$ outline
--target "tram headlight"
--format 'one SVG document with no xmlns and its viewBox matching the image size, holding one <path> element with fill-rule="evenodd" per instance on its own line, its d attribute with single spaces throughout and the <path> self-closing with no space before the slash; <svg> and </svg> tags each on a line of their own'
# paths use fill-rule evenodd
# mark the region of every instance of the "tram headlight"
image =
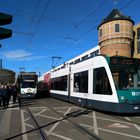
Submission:
<svg viewBox="0 0 140 140">
<path fill-rule="evenodd" d="M 21 94 L 25 94 L 23 89 L 22 91 L 21 89 Z"/>
<path fill-rule="evenodd" d="M 36 94 L 37 92 L 37 90 L 33 90 L 35 91 L 32 93 Z"/>
<path fill-rule="evenodd" d="M 125 97 L 123 96 L 118 97 L 120 98 L 120 100 L 124 101 L 125 99 Z"/>
</svg>

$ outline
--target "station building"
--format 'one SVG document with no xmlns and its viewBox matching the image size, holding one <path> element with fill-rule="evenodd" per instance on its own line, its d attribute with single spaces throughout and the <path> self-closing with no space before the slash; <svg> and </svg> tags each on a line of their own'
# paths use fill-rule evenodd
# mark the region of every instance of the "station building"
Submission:
<svg viewBox="0 0 140 140">
<path fill-rule="evenodd" d="M 12 71 L 7 69 L 0 69 L 0 83 L 4 84 L 11 83 L 15 83 L 15 72 Z"/>
<path fill-rule="evenodd" d="M 139 24 L 137 26 L 136 24 L 133 28 L 134 32 L 134 58 L 140 58 L 140 24 Z"/>
<path fill-rule="evenodd" d="M 2 60 L 0 60 L 0 83 L 3 84 L 11 83 L 11 84 L 15 82 L 15 72 L 11 70 L 5 69 L 2 68 Z"/>
<path fill-rule="evenodd" d="M 102 21 L 98 27 L 98 43 L 100 47 L 100 53 L 103 54 L 110 56 L 122 56 L 134 58 L 140 58 L 140 24 L 136 25 L 134 25 L 134 21 L 128 16 L 123 15 L 118 9 L 113 9 L 106 18 L 102 20 Z"/>
<path fill-rule="evenodd" d="M 125 16 L 122 14 L 121 14 L 119 10 L 115 9 L 113 9 L 109 15 L 104 19 L 98 27 L 98 38 L 99 40 L 98 45 L 99 43 L 100 47 L 101 54 L 104 54 L 110 56 L 114 56 L 114 55 L 130 57 L 132 56 L 132 52 L 133 38 L 133 29 L 134 21 L 129 17 Z"/>
</svg>

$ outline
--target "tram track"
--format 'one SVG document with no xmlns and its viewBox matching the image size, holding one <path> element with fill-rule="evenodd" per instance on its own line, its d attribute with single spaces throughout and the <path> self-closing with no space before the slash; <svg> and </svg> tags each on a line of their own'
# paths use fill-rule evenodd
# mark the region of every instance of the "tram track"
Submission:
<svg viewBox="0 0 140 140">
<path fill-rule="evenodd" d="M 37 130 L 39 132 L 39 136 L 40 138 L 38 139 L 43 140 L 48 140 L 48 138 L 44 131 L 42 130 L 44 127 L 45 126 L 40 126 L 38 122 L 30 109 L 29 110 L 28 104 L 26 104 L 23 100 L 22 102 L 22 106 L 25 107 L 31 118 L 32 119 L 34 124 L 35 124 L 35 128 L 33 129 L 19 134 L 8 138 L 5 140 L 11 140 L 20 136 L 33 132 Z"/>
<path fill-rule="evenodd" d="M 89 132 L 89 131 L 78 124 L 74 122 L 71 120 L 70 119 L 70 118 L 75 117 L 86 114 L 90 111 L 86 109 L 81 110 L 77 110 L 73 112 L 70 112 L 69 114 L 69 112 L 65 114 L 64 115 L 60 113 L 45 103 L 41 101 L 39 101 L 40 103 L 48 108 L 55 113 L 61 117 L 61 120 L 67 120 L 67 122 L 69 122 L 72 126 L 83 134 L 85 135 L 89 135 L 90 137 L 90 139 L 95 140 L 101 140 L 98 135 Z"/>
<path fill-rule="evenodd" d="M 9 138 L 6 139 L 9 140 L 10 140 L 26 134 L 26 135 L 32 132 L 34 132 L 35 136 L 39 131 L 40 139 L 43 140 L 47 140 L 52 138 L 53 134 L 59 134 L 58 131 L 58 130 L 62 131 L 64 130 L 60 130 L 62 124 L 69 124 L 67 125 L 71 126 L 71 130 L 76 131 L 82 136 L 82 135 L 88 137 L 88 139 L 95 140 L 101 140 L 97 134 L 92 132 L 88 131 L 88 129 L 83 126 L 76 121 L 74 120 L 78 120 L 78 116 L 86 116 L 94 110 L 90 110 L 83 108 L 79 108 L 81 109 L 73 108 L 70 104 L 69 107 L 62 107 L 61 109 L 60 105 L 58 110 L 58 106 L 59 102 L 57 104 L 53 105 L 50 106 L 50 101 L 52 102 L 54 100 L 50 100 L 49 103 L 48 103 L 45 101 L 36 99 L 34 100 L 27 100 L 23 102 L 22 103 L 22 111 L 26 112 L 26 114 L 28 118 L 30 124 L 33 119 L 34 125 L 35 126 L 31 128 L 33 129 L 27 130 L 27 128 L 24 132 Z M 135 122 L 132 118 L 132 120 L 129 119 L 129 114 L 127 118 L 125 115 L 116 115 L 111 113 L 99 112 L 105 115 L 109 115 L 113 119 L 114 117 L 114 120 L 112 120 L 108 118 L 101 118 L 101 119 L 109 121 L 117 122 L 121 124 L 126 123 L 126 125 L 132 124 L 139 132 L 140 130 L 140 124 L 139 122 Z M 54 117 L 54 120 L 48 121 L 50 120 L 45 121 L 45 123 L 42 123 L 37 117 L 39 113 L 36 114 L 34 109 L 34 105 L 39 107 L 40 106 L 47 110 L 48 111 L 52 114 L 52 113 L 56 114 L 57 117 Z M 67 134 L 66 136 L 64 131 L 62 134 L 61 132 L 61 136 L 67 137 Z M 43 114 L 42 116 L 44 117 L 45 115 Z M 100 119 L 98 116 L 97 119 Z M 103 128 L 99 128 L 100 130 Z M 69 138 L 71 139 L 71 135 Z M 59 110 L 62 109 L 62 111 Z M 119 131 L 118 134 L 120 134 Z M 63 106 L 65 105 L 64 103 Z M 111 125 L 113 124 L 112 122 Z"/>
<path fill-rule="evenodd" d="M 30 115 L 36 126 L 38 131 L 39 131 L 40 137 L 42 140 L 48 140 L 48 137 L 47 136 L 42 129 L 41 127 L 40 129 L 40 126 L 36 119 L 35 118 L 33 114 L 30 110 L 28 106 L 26 106 L 27 109 Z"/>
<path fill-rule="evenodd" d="M 89 111 L 85 109 L 81 110 L 77 110 L 72 112 L 67 111 L 64 115 L 60 113 L 48 105 L 46 103 L 39 100 L 35 100 L 40 104 L 41 104 L 47 108 L 51 111 L 52 111 L 57 114 L 57 115 L 61 117 L 60 118 L 56 120 L 49 123 L 47 123 L 43 125 L 39 125 L 39 123 L 35 117 L 35 116 L 32 111 L 31 112 L 29 105 L 30 107 L 30 104 L 28 100 L 27 101 L 23 102 L 25 101 L 22 102 L 22 107 L 24 107 L 25 112 L 29 114 L 31 120 L 33 121 L 35 128 L 30 129 L 32 130 L 27 130 L 27 131 L 13 136 L 6 139 L 7 140 L 13 140 L 13 139 L 23 135 L 28 134 L 32 132 L 37 131 L 39 132 L 40 140 L 48 140 L 49 132 L 47 133 L 45 133 L 43 129 L 47 128 L 48 126 L 55 125 L 58 123 L 63 122 L 61 121 L 66 121 L 73 126 L 73 128 L 80 132 L 83 135 L 88 135 L 89 138 L 90 136 L 90 140 L 102 140 L 95 134 L 91 133 L 87 130 L 78 124 L 74 122 L 71 120 L 70 119 L 70 118 L 75 117 L 89 113 L 87 112 Z"/>
</svg>

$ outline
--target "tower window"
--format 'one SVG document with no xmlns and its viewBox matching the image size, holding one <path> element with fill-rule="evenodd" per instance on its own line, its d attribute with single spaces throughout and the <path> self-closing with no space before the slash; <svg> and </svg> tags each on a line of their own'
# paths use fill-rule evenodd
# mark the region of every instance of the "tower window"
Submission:
<svg viewBox="0 0 140 140">
<path fill-rule="evenodd" d="M 115 24 L 115 32 L 119 32 L 120 30 L 119 24 Z"/>
<path fill-rule="evenodd" d="M 100 29 L 100 38 L 102 35 L 102 29 Z"/>
</svg>

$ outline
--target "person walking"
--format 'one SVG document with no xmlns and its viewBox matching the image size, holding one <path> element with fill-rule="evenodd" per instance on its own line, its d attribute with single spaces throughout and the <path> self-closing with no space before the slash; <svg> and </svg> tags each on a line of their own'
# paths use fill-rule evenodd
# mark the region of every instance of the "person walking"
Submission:
<svg viewBox="0 0 140 140">
<path fill-rule="evenodd" d="M 5 110 L 7 107 L 7 100 L 8 94 L 8 90 L 6 85 L 2 85 L 2 94 L 3 106 Z"/>
<path fill-rule="evenodd" d="M 20 89 L 21 88 L 17 87 L 17 97 L 19 105 L 20 108 L 21 106 L 21 98 Z"/>
<path fill-rule="evenodd" d="M 6 104 L 7 109 L 9 107 L 9 103 L 12 93 L 12 86 L 9 84 L 7 84 L 7 91 Z"/>
<path fill-rule="evenodd" d="M 2 104 L 2 85 L 0 83 L 0 107 Z"/>
<path fill-rule="evenodd" d="M 12 91 L 13 99 L 13 103 L 16 103 L 17 93 L 17 87 L 14 83 L 12 86 Z"/>
</svg>

